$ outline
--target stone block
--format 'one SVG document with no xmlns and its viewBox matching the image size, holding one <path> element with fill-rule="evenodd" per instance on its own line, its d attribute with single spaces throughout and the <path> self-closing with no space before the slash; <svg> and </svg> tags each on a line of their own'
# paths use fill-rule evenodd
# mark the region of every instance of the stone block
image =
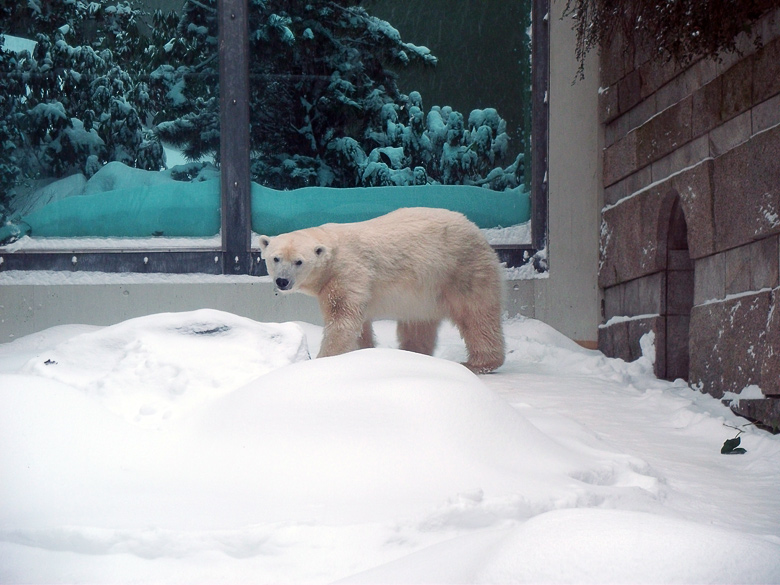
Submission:
<svg viewBox="0 0 780 585">
<path fill-rule="evenodd" d="M 612 41 L 609 45 L 602 47 L 600 51 L 600 83 L 602 87 L 615 85 L 620 79 L 624 77 L 629 70 L 633 69 L 633 53 L 628 53 L 622 33 L 618 29 Z"/>
<path fill-rule="evenodd" d="M 754 134 L 758 133 L 780 124 L 780 93 L 775 96 L 755 105 L 751 111 L 752 119 L 752 130 Z"/>
<path fill-rule="evenodd" d="M 637 164 L 639 168 L 659 159 L 675 150 L 690 141 L 692 136 L 691 130 L 692 114 L 692 98 L 688 97 L 660 113 L 636 130 Z"/>
<path fill-rule="evenodd" d="M 599 121 L 603 124 L 607 124 L 619 116 L 618 97 L 617 85 L 613 85 L 599 90 Z"/>
<path fill-rule="evenodd" d="M 616 316 L 634 316 L 652 314 L 661 314 L 665 312 L 665 300 L 666 280 L 663 271 L 639 278 L 608 288 L 604 291 L 605 299 L 605 318 L 608 320 Z"/>
<path fill-rule="evenodd" d="M 726 121 L 741 113 L 748 111 L 752 107 L 753 65 L 753 59 L 751 55 L 739 61 L 721 75 L 722 83 L 722 91 L 720 111 L 720 121 Z"/>
<path fill-rule="evenodd" d="M 637 160 L 637 133 L 633 131 L 628 133 L 625 137 L 619 140 L 604 150 L 603 165 L 603 176 L 604 186 L 607 187 L 613 184 L 631 174 L 638 169 Z"/>
<path fill-rule="evenodd" d="M 623 71 L 621 59 L 617 58 L 606 48 L 602 48 L 600 53 L 599 66 L 600 87 L 614 87 L 623 75 Z M 616 98 L 617 93 L 615 90 L 614 94 Z"/>
<path fill-rule="evenodd" d="M 725 273 L 725 254 L 721 253 L 695 260 L 694 283 L 694 305 L 700 305 L 709 301 L 724 299 L 726 294 L 725 289 L 725 284 L 726 280 Z"/>
<path fill-rule="evenodd" d="M 710 157 L 710 144 L 707 136 L 702 136 L 687 143 L 672 151 L 662 158 L 653 162 L 651 166 L 653 179 L 653 182 L 657 182 L 701 162 Z"/>
<path fill-rule="evenodd" d="M 628 113 L 621 116 L 616 117 L 605 126 L 605 148 L 611 146 L 616 142 L 625 137 L 631 129 Z"/>
<path fill-rule="evenodd" d="M 736 294 L 748 291 L 756 291 L 767 288 L 774 288 L 778 286 L 778 236 L 772 236 L 768 238 L 729 250 L 723 253 L 725 260 L 725 294 Z"/>
<path fill-rule="evenodd" d="M 639 71 L 633 70 L 627 73 L 618 83 L 618 109 L 621 114 L 628 111 L 640 102 L 642 98 L 641 89 L 642 82 Z"/>
<path fill-rule="evenodd" d="M 739 393 L 748 385 L 761 383 L 762 364 L 767 343 L 767 322 L 770 306 L 770 291 L 723 301 L 694 306 L 691 312 L 690 333 L 690 381 L 715 397 L 720 398 L 727 391 Z"/>
<path fill-rule="evenodd" d="M 624 308 L 625 284 L 620 284 L 604 289 L 603 292 L 602 317 L 607 321 L 613 317 L 617 316 L 624 315 Z"/>
<path fill-rule="evenodd" d="M 686 71 L 676 75 L 654 93 L 656 97 L 656 103 L 659 112 L 664 110 L 680 102 L 693 93 L 689 83 L 689 78 Z"/>
<path fill-rule="evenodd" d="M 735 294 L 752 290 L 751 285 L 750 268 L 751 260 L 748 253 L 749 246 L 745 246 L 729 250 L 724 253 L 725 263 L 725 289 L 726 295 Z"/>
<path fill-rule="evenodd" d="M 737 414 L 750 420 L 758 422 L 774 432 L 780 431 L 780 399 L 774 398 L 767 398 L 765 399 L 752 399 L 735 401 L 730 407 Z"/>
<path fill-rule="evenodd" d="M 749 140 L 752 134 L 752 116 L 751 111 L 746 111 L 722 124 L 712 129 L 709 133 L 709 151 L 714 158 L 722 155 L 739 145 Z"/>
<path fill-rule="evenodd" d="M 667 61 L 656 59 L 652 55 L 648 55 L 649 59 L 643 63 L 638 68 L 641 74 L 641 93 L 642 97 L 646 97 L 652 94 L 657 93 L 679 75 L 682 71 L 681 67 L 672 60 Z M 658 105 L 662 110 L 672 104 L 667 103 Z"/>
<path fill-rule="evenodd" d="M 656 51 L 646 43 L 641 43 L 636 46 L 633 63 L 633 68 L 638 69 L 653 59 L 656 55 Z"/>
<path fill-rule="evenodd" d="M 665 313 L 668 315 L 688 315 L 693 305 L 694 291 L 694 272 L 691 270 L 671 270 L 666 273 L 667 284 L 666 289 L 666 309 Z"/>
<path fill-rule="evenodd" d="M 719 76 L 716 63 L 713 59 L 700 59 L 696 61 L 686 70 L 685 75 L 689 77 L 688 85 L 690 93 L 694 93 L 713 81 Z"/>
<path fill-rule="evenodd" d="M 609 357 L 619 358 L 629 362 L 634 361 L 642 356 L 640 341 L 643 335 L 651 331 L 655 333 L 656 359 L 656 375 L 659 375 L 659 367 L 662 377 L 666 370 L 666 362 L 665 351 L 658 351 L 658 348 L 665 347 L 665 323 L 662 317 L 641 319 L 633 319 L 614 323 L 608 326 L 602 325 L 599 329 L 599 350 Z"/>
<path fill-rule="evenodd" d="M 652 183 L 651 167 L 645 167 L 606 188 L 604 192 L 605 205 L 614 205 L 620 200 L 645 188 Z"/>
<path fill-rule="evenodd" d="M 604 189 L 604 203 L 605 207 L 612 206 L 618 203 L 618 202 L 629 194 L 626 189 L 627 185 L 626 180 L 624 179 Z"/>
<path fill-rule="evenodd" d="M 656 103 L 655 94 L 653 94 L 644 99 L 640 102 L 626 114 L 629 120 L 630 129 L 635 129 L 647 122 L 651 118 L 659 112 Z"/>
<path fill-rule="evenodd" d="M 717 69 L 718 75 L 724 74 L 732 67 L 744 58 L 744 55 L 737 54 L 736 52 L 721 52 L 717 57 Z"/>
<path fill-rule="evenodd" d="M 700 258 L 712 254 L 715 249 L 715 230 L 713 212 L 713 160 L 706 160 L 701 163 L 671 177 L 668 183 L 673 191 L 679 194 L 680 199 L 687 225 L 689 254 L 692 259 Z"/>
<path fill-rule="evenodd" d="M 765 45 L 775 39 L 780 38 L 780 7 L 779 7 L 769 11 L 768 15 L 764 16 L 753 28 L 754 32 L 762 39 Z"/>
<path fill-rule="evenodd" d="M 756 104 L 766 100 L 780 92 L 780 39 L 776 39 L 767 44 L 755 54 L 753 61 L 753 98 Z"/>
<path fill-rule="evenodd" d="M 655 375 L 660 378 L 666 378 L 666 352 L 664 349 L 666 346 L 666 330 L 664 317 L 659 316 L 657 317 L 642 319 L 636 319 L 629 321 L 628 338 L 633 360 L 637 359 L 642 356 L 640 340 L 646 334 L 652 331 L 655 336 L 656 360 L 655 358 L 654 371 Z"/>
<path fill-rule="evenodd" d="M 659 231 L 664 231 L 659 225 L 662 208 L 669 205 L 670 196 L 653 187 L 639 193 L 604 211 L 602 217 L 599 281 L 601 287 L 606 288 L 663 270 L 666 262 L 665 253 L 665 240 L 663 247 L 659 243 Z"/>
<path fill-rule="evenodd" d="M 771 296 L 772 306 L 771 304 L 770 313 L 767 323 L 766 347 L 761 365 L 761 382 L 760 386 L 765 395 L 770 396 L 780 397 L 780 289 L 775 289 Z"/>
<path fill-rule="evenodd" d="M 680 271 L 687 270 L 692 272 L 694 267 L 693 262 L 687 249 L 667 249 L 667 269 L 670 270 Z"/>
<path fill-rule="evenodd" d="M 714 160 L 713 175 L 713 206 L 715 225 L 715 249 L 719 251 L 737 247 L 776 234 L 780 233 L 780 150 L 780 126 L 754 136 L 748 141 Z"/>
<path fill-rule="evenodd" d="M 692 99 L 693 101 L 692 106 L 694 114 L 692 122 L 692 136 L 700 136 L 706 133 L 720 123 L 722 83 L 722 79 L 718 77 L 702 87 L 693 94 Z"/>
<path fill-rule="evenodd" d="M 628 321 L 623 321 L 606 326 L 600 326 L 598 330 L 598 346 L 599 350 L 609 357 L 622 359 L 627 362 L 632 361 L 632 354 L 630 345 L 628 339 Z"/>
<path fill-rule="evenodd" d="M 666 348 L 665 365 L 666 369 L 664 378 L 672 380 L 680 378 L 687 380 L 689 376 L 689 335 L 690 319 L 689 315 L 666 315 Z"/>
<path fill-rule="evenodd" d="M 772 236 L 749 245 L 748 254 L 750 258 L 750 275 L 751 279 L 750 286 L 750 290 L 759 290 L 765 288 L 774 288 L 780 285 L 780 236 Z"/>
</svg>

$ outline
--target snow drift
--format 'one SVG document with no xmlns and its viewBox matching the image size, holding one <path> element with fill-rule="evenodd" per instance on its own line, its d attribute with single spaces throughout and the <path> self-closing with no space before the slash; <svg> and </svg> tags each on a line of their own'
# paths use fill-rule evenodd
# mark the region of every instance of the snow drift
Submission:
<svg viewBox="0 0 780 585">
<path fill-rule="evenodd" d="M 780 582 L 780 439 L 746 427 L 743 456 L 720 456 L 719 446 L 738 422 L 722 404 L 683 385 L 655 380 L 648 356 L 630 365 L 581 348 L 535 320 L 506 322 L 508 361 L 497 373 L 479 378 L 458 364 L 465 351 L 454 327 L 444 327 L 437 358 L 395 351 L 391 323 L 377 323 L 379 348 L 321 360 L 309 360 L 321 341 L 321 328 L 305 324 L 264 324 L 214 310 L 136 318 L 110 327 L 64 326 L 0 346 L 0 582 L 333 582 L 633 582 Z"/>
</svg>

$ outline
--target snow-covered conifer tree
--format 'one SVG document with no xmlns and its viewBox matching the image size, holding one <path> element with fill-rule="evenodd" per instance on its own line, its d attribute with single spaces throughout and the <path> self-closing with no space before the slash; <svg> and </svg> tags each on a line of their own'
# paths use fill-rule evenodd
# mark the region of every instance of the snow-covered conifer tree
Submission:
<svg viewBox="0 0 780 585">
<path fill-rule="evenodd" d="M 476 182 L 500 189 L 517 184 L 508 177 L 517 169 L 492 175 L 506 180 L 487 180 L 487 175 L 501 164 L 508 139 L 504 122 L 494 110 L 484 110 L 466 127 L 464 116 L 444 106 L 425 114 L 420 93 L 402 94 L 390 66 L 401 67 L 409 64 L 434 65 L 437 59 L 425 48 L 406 43 L 389 23 L 370 15 L 354 0 L 250 0 L 250 77 L 251 155 L 253 180 L 281 189 L 312 185 L 339 186 Z M 218 160 L 219 128 L 217 85 L 217 24 L 216 0 L 188 2 L 177 25 L 156 15 L 155 31 L 167 31 L 168 38 L 160 37 L 160 66 L 152 73 L 151 93 L 160 105 L 157 130 L 164 139 L 181 147 L 190 159 L 213 154 Z"/>
<path fill-rule="evenodd" d="M 181 16 L 156 12 L 153 18 L 153 61 L 156 66 L 151 73 L 149 81 L 149 96 L 156 110 L 156 129 L 163 140 L 181 148 L 185 156 L 194 161 L 208 155 L 218 160 L 219 150 L 218 58 L 217 47 L 217 0 L 199 0 L 185 3 Z"/>
<path fill-rule="evenodd" d="M 163 152 L 156 137 L 144 129 L 149 112 L 148 91 L 139 83 L 145 68 L 137 63 L 149 44 L 137 29 L 138 11 L 131 9 L 128 2 L 119 2 L 111 6 L 98 2 L 84 3 L 65 0 L 30 1 L 15 5 L 13 14 L 8 14 L 7 5 L 0 11 L 4 31 L 36 41 L 33 53 L 0 50 L 0 67 L 3 75 L 0 84 L 0 107 L 3 115 L 0 136 L 4 146 L 0 155 L 0 194 L 5 195 L 20 180 L 57 178 L 80 172 L 90 176 L 105 162 L 118 160 L 128 165 L 149 169 L 161 169 L 164 164 Z"/>
</svg>

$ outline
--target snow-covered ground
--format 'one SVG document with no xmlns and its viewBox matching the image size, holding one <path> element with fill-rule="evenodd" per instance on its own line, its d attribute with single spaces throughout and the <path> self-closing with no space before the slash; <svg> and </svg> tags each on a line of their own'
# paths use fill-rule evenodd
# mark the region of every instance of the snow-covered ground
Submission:
<svg viewBox="0 0 780 585">
<path fill-rule="evenodd" d="M 746 426 L 741 436 L 744 455 L 721 455 L 720 447 L 744 423 L 718 402 L 679 383 L 660 382 L 651 375 L 652 346 L 646 342 L 647 356 L 629 364 L 581 348 L 537 320 L 507 320 L 508 362 L 496 373 L 478 378 L 457 363 L 466 356 L 455 329 L 444 327 L 436 358 L 395 351 L 392 323 L 377 323 L 380 348 L 322 360 L 308 360 L 318 350 L 322 329 L 308 324 L 263 324 L 213 310 L 137 318 L 111 327 L 62 326 L 0 345 L 0 576 L 3 583 L 277 583 L 281 582 L 452 583 L 572 582 L 579 583 L 780 583 L 780 437 Z"/>
</svg>

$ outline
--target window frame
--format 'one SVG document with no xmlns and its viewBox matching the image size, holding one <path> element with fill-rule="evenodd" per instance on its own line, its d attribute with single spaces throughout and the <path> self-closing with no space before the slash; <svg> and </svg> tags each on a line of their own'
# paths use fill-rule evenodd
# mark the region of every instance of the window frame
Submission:
<svg viewBox="0 0 780 585">
<path fill-rule="evenodd" d="M 219 25 L 221 224 L 222 245 L 218 248 L 152 248 L 132 251 L 65 248 L 60 250 L 0 252 L 0 271 L 26 270 L 85 271 L 182 274 L 191 273 L 262 276 L 268 273 L 258 251 L 251 248 L 251 189 L 249 151 L 249 71 L 248 0 L 218 0 Z M 549 13 L 549 0 L 532 0 L 532 35 L 531 230 L 531 244 L 493 246 L 501 260 L 509 267 L 522 266 L 547 246 L 548 206 L 548 167 Z"/>
</svg>

